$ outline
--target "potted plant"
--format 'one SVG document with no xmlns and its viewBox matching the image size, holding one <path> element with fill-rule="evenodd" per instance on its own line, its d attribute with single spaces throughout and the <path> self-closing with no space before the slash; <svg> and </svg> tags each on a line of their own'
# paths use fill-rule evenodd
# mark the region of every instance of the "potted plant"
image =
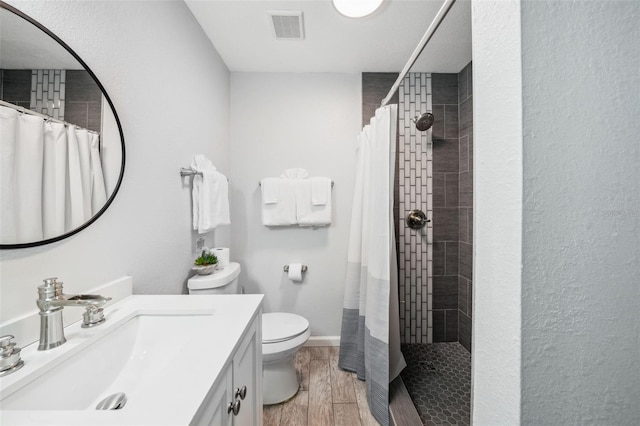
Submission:
<svg viewBox="0 0 640 426">
<path fill-rule="evenodd" d="M 213 273 L 217 268 L 218 264 L 218 260 L 216 256 L 205 247 L 199 257 L 195 259 L 193 269 L 200 275 L 207 275 Z"/>
</svg>

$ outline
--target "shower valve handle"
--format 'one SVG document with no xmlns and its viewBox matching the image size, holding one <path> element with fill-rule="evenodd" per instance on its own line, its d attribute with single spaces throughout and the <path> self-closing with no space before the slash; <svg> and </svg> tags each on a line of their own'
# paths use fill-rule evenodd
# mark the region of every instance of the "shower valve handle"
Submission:
<svg viewBox="0 0 640 426">
<path fill-rule="evenodd" d="M 406 225 L 410 228 L 415 230 L 422 229 L 430 220 L 426 216 L 421 210 L 411 210 L 407 216 L 406 221 Z"/>
</svg>

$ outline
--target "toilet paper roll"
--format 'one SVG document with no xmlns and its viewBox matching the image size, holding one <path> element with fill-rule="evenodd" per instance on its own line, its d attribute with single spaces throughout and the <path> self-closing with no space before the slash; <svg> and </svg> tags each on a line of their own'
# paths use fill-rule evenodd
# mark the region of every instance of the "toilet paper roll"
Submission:
<svg viewBox="0 0 640 426">
<path fill-rule="evenodd" d="M 219 266 L 223 268 L 229 265 L 230 259 L 230 253 L 229 248 L 223 247 L 217 247 L 212 249 L 213 254 L 217 257 Z"/>
<path fill-rule="evenodd" d="M 298 282 L 302 281 L 302 264 L 300 263 L 290 263 L 289 265 L 288 274 L 288 278 L 294 282 Z"/>
</svg>

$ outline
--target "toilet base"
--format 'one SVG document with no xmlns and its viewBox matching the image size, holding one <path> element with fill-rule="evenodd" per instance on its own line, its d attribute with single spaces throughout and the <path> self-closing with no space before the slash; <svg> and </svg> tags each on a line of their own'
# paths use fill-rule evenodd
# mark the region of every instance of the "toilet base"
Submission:
<svg viewBox="0 0 640 426">
<path fill-rule="evenodd" d="M 277 360 L 270 362 L 263 362 L 263 404 L 268 405 L 281 403 L 295 396 L 298 391 L 300 386 L 298 380 L 295 368 L 294 359 L 295 352 Z"/>
</svg>

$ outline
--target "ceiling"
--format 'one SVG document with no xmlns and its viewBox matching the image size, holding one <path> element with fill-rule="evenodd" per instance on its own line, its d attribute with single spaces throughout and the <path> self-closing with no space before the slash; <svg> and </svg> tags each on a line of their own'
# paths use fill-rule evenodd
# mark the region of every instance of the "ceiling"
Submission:
<svg viewBox="0 0 640 426">
<path fill-rule="evenodd" d="M 231 71 L 239 72 L 399 72 L 403 68 L 441 6 L 445 0 L 385 0 L 382 7 L 372 15 L 359 19 L 345 18 L 335 10 L 330 0 L 286 0 L 282 1 L 216 0 L 184 0 Z M 471 0 L 457 0 L 411 70 L 423 72 L 458 72 L 471 61 Z M 303 11 L 305 39 L 301 40 L 276 40 L 267 11 Z"/>
<path fill-rule="evenodd" d="M 63 47 L 41 30 L 24 19 L 5 9 L 0 9 L 0 64 L 0 68 L 7 69 L 83 69 L 82 65 Z"/>
</svg>

